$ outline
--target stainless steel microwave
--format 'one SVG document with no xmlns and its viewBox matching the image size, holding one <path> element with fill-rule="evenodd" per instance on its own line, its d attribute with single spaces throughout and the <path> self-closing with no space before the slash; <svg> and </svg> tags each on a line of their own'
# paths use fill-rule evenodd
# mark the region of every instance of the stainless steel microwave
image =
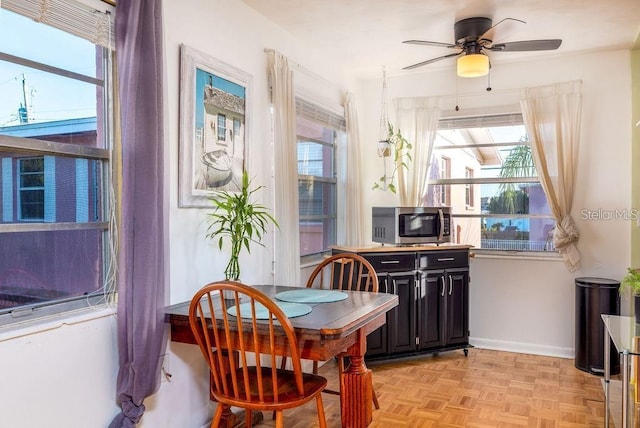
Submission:
<svg viewBox="0 0 640 428">
<path fill-rule="evenodd" d="M 451 242 L 451 220 L 450 207 L 372 207 L 372 242 L 397 245 L 409 245 Z"/>
</svg>

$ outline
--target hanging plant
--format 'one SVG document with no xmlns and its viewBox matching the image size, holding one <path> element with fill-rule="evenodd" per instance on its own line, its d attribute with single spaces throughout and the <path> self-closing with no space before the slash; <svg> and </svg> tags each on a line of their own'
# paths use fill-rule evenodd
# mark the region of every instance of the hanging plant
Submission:
<svg viewBox="0 0 640 428">
<path fill-rule="evenodd" d="M 239 255 L 244 247 L 249 254 L 251 242 L 264 246 L 260 241 L 266 231 L 267 226 L 271 223 L 278 227 L 278 223 L 265 206 L 251 201 L 251 195 L 265 186 L 260 186 L 253 189 L 249 188 L 251 183 L 245 170 L 242 177 L 242 187 L 240 192 L 216 191 L 210 198 L 214 205 L 214 212 L 208 214 L 208 221 L 207 238 L 218 238 L 218 246 L 221 250 L 226 239 L 231 243 L 231 256 L 224 272 L 226 279 L 238 280 L 240 275 Z"/>
<path fill-rule="evenodd" d="M 395 194 L 397 190 L 395 183 L 395 179 L 397 174 L 400 169 L 408 169 L 408 164 L 412 159 L 410 152 L 412 148 L 412 144 L 403 137 L 399 128 L 395 129 L 392 124 L 388 121 L 388 132 L 387 139 L 378 143 L 379 153 L 381 147 L 388 148 L 388 155 L 393 155 L 393 167 L 391 175 L 387 175 L 386 162 L 386 156 L 383 156 L 384 173 L 373 186 L 373 190 L 377 189 L 385 191 L 388 190 Z"/>
</svg>

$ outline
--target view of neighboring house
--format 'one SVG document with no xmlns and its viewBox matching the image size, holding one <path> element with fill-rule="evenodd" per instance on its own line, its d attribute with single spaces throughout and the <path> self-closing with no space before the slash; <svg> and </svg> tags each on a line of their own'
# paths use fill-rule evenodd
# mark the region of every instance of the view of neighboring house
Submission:
<svg viewBox="0 0 640 428">
<path fill-rule="evenodd" d="M 103 266 L 98 262 L 102 242 L 102 230 L 96 225 L 104 221 L 102 194 L 98 187 L 102 172 L 101 163 L 95 159 L 58 155 L 40 155 L 17 149 L 14 153 L 0 152 L 0 224 L 15 225 L 16 233 L 2 233 L 0 242 L 0 309 L 52 300 L 56 300 L 85 295 L 96 291 L 102 286 Z M 0 127 L 0 135 L 49 141 L 58 144 L 70 144 L 87 147 L 94 147 L 96 139 L 96 117 L 27 123 L 12 126 Z M 18 232 L 20 226 L 38 223 L 51 224 L 55 227 L 43 234 L 37 227 L 31 232 Z M 65 230 L 55 229 L 56 224 L 75 224 Z"/>
</svg>

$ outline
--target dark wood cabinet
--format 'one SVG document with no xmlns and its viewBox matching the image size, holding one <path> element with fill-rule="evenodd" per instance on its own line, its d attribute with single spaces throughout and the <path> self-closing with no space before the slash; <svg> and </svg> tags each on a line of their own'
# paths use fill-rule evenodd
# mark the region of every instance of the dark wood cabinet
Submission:
<svg viewBox="0 0 640 428">
<path fill-rule="evenodd" d="M 449 249 L 422 251 L 418 248 L 412 251 L 401 247 L 398 252 L 390 248 L 383 252 L 352 251 L 364 256 L 373 266 L 378 276 L 380 292 L 396 294 L 399 298 L 399 305 L 387 313 L 386 324 L 370 334 L 367 338 L 367 349 L 366 358 L 370 360 L 393 358 L 422 353 L 433 353 L 448 350 L 463 349 L 467 355 L 469 323 L 469 249 L 464 247 L 457 249 Z M 344 252 L 343 248 L 335 248 L 333 254 Z"/>
<path fill-rule="evenodd" d="M 416 322 L 415 288 L 416 282 L 414 272 L 396 272 L 387 274 L 386 278 L 388 291 L 390 287 L 392 293 L 398 296 L 399 302 L 398 306 L 387 314 L 388 353 L 391 354 L 414 351 L 416 346 Z"/>
<path fill-rule="evenodd" d="M 468 334 L 469 326 L 468 315 L 469 303 L 468 299 L 469 271 L 467 267 L 444 270 L 425 270 L 419 272 L 420 278 L 419 290 L 421 295 L 418 300 L 420 320 L 418 322 L 422 327 L 420 332 L 419 349 L 425 349 L 442 348 L 461 345 L 468 346 Z"/>
</svg>

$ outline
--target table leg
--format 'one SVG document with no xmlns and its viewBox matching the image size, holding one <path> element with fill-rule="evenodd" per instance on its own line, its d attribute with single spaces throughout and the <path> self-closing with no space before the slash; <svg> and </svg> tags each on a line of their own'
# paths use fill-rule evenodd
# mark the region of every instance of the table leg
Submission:
<svg viewBox="0 0 640 428">
<path fill-rule="evenodd" d="M 629 371 L 629 358 L 630 358 L 628 350 L 624 350 L 622 353 L 623 366 L 622 369 L 623 370 L 622 375 L 622 425 L 625 428 L 629 426 L 628 421 L 628 399 L 629 391 L 628 393 Z"/>
<path fill-rule="evenodd" d="M 610 346 L 611 348 L 610 339 L 611 341 L 609 331 L 606 324 L 604 327 L 604 382 L 605 404 L 605 428 L 609 428 L 609 403 L 610 368 Z"/>
<path fill-rule="evenodd" d="M 367 368 L 364 361 L 364 357 L 366 350 L 366 337 L 363 331 L 359 330 L 357 333 L 357 338 L 356 343 L 348 348 L 350 363 L 344 372 L 341 379 L 341 413 L 342 427 L 349 428 L 363 428 L 368 426 L 372 419 L 372 375 L 371 370 Z"/>
</svg>

